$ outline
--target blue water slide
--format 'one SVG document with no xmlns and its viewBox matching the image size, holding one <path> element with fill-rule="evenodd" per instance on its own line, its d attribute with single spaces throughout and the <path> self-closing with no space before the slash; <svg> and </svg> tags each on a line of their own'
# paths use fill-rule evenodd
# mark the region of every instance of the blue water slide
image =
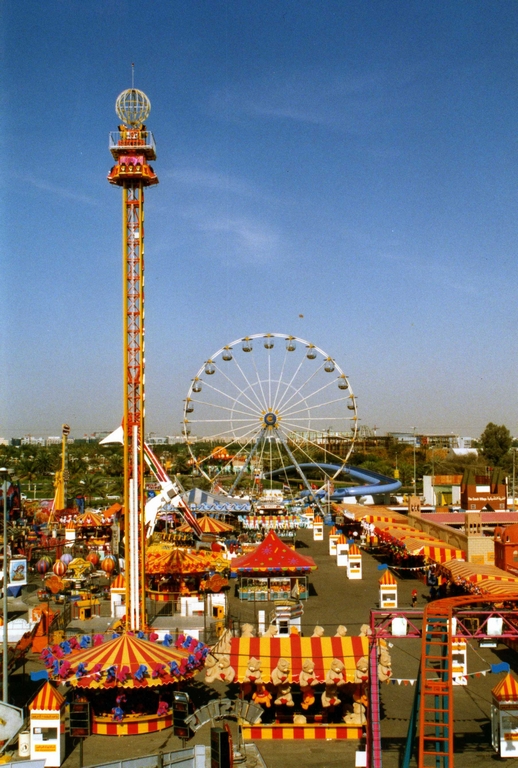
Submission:
<svg viewBox="0 0 518 768">
<path fill-rule="evenodd" d="M 345 498 L 368 495 L 390 494 L 395 492 L 402 486 L 400 481 L 367 469 L 344 465 L 321 463 L 304 463 L 298 465 L 302 471 L 316 467 L 337 478 L 341 475 L 347 475 L 354 479 L 363 481 L 363 485 L 336 488 L 331 495 L 331 500 L 340 501 Z M 297 471 L 294 465 L 267 473 L 273 477 L 284 474 L 290 471 Z M 326 496 L 325 491 L 321 490 L 314 494 L 321 498 Z M 302 491 L 301 496 L 311 495 L 309 491 Z"/>
</svg>

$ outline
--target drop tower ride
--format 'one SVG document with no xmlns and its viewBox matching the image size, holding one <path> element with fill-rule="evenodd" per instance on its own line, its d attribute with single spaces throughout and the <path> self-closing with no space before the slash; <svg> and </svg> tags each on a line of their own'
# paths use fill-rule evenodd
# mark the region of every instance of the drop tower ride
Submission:
<svg viewBox="0 0 518 768">
<path fill-rule="evenodd" d="M 131 630 L 144 629 L 146 624 L 144 562 L 145 533 L 144 520 L 144 429 L 145 405 L 144 290 L 144 188 L 158 184 L 158 179 L 149 162 L 156 159 L 155 145 L 152 133 L 146 129 L 145 123 L 150 113 L 150 102 L 146 95 L 133 87 L 121 93 L 116 101 L 115 110 L 121 122 L 118 130 L 110 133 L 110 151 L 116 163 L 107 176 L 109 183 L 122 187 L 123 327 L 123 399 L 124 409 L 123 422 L 124 446 L 124 525 L 126 592 L 126 627 Z"/>
</svg>

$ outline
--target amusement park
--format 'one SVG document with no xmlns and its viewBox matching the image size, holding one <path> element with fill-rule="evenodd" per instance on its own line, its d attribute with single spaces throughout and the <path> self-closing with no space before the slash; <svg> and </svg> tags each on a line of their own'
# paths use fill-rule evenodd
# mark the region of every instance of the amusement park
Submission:
<svg viewBox="0 0 518 768">
<path fill-rule="evenodd" d="M 174 472 L 145 434 L 144 194 L 157 184 L 155 138 L 147 126 L 151 102 L 133 86 L 116 99 L 117 128 L 108 135 L 113 164 L 106 179 L 122 193 L 123 414 L 115 414 L 112 432 L 99 441 L 99 451 L 120 451 L 120 494 L 107 505 L 71 486 L 71 424 L 62 424 L 52 499 L 35 499 L 18 491 L 15 465 L 2 467 L 3 535 L 1 754 L 3 761 L 44 768 L 121 765 L 130 768 L 265 766 L 355 765 L 367 768 L 483 766 L 493 759 L 518 759 L 518 677 L 515 672 L 518 643 L 518 514 L 509 502 L 508 478 L 498 466 L 483 476 L 468 467 L 455 481 L 432 471 L 433 506 L 417 492 L 416 447 L 410 447 L 414 475 L 405 494 L 398 469 L 390 473 L 355 464 L 360 436 L 358 405 L 347 370 L 329 352 L 296 334 L 264 331 L 238 337 L 209 352 L 184 389 L 181 432 L 186 475 Z M 438 487 L 458 487 L 458 505 L 437 502 Z"/>
</svg>

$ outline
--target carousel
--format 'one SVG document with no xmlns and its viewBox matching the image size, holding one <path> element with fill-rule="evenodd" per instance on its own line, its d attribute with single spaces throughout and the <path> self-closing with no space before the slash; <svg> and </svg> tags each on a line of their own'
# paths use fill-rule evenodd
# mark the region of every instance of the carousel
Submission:
<svg viewBox="0 0 518 768">
<path fill-rule="evenodd" d="M 89 701 L 92 714 L 92 733 L 100 735 L 132 735 L 150 733 L 170 727 L 173 723 L 173 693 L 183 681 L 188 680 L 202 668 L 209 650 L 207 646 L 193 638 L 181 634 L 175 639 L 167 633 L 160 644 L 157 633 L 151 633 L 146 640 L 144 633 L 125 632 L 108 640 L 102 635 L 73 637 L 43 650 L 41 657 L 47 668 L 50 679 L 59 684 L 65 684 L 73 689 L 75 700 Z"/>
</svg>

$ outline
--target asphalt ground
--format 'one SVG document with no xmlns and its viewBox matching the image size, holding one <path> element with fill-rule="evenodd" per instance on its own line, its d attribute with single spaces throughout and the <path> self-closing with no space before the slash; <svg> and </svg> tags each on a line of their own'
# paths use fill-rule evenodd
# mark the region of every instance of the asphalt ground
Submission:
<svg viewBox="0 0 518 768">
<path fill-rule="evenodd" d="M 328 555 L 327 528 L 324 542 L 314 542 L 310 530 L 298 532 L 297 547 L 299 553 L 312 556 L 319 567 L 311 576 L 310 598 L 304 603 L 302 633 L 311 636 L 315 625 L 324 626 L 326 636 L 334 634 L 339 623 L 347 626 L 349 635 L 358 635 L 362 624 L 369 623 L 370 611 L 379 609 L 379 566 L 384 559 L 374 553 L 363 553 L 363 579 L 354 581 L 346 579 L 346 568 L 337 568 L 335 559 Z M 492 649 L 479 647 L 478 643 L 468 643 L 468 685 L 454 687 L 455 745 L 454 763 L 456 768 L 480 768 L 502 761 L 492 750 L 490 720 L 491 690 L 502 678 L 502 674 L 483 674 L 492 664 L 508 660 L 513 671 L 518 669 L 517 655 L 502 644 Z M 265 741 L 255 742 L 268 768 L 330 768 L 355 765 L 355 751 L 363 746 L 355 741 Z M 381 685 L 381 723 L 383 762 L 384 768 L 397 768 L 401 763 L 415 691 L 412 683 Z M 159 733 L 127 737 L 91 736 L 83 742 L 83 765 L 92 766 L 114 760 L 142 756 L 161 751 L 167 752 L 182 747 L 170 729 Z M 392 678 L 415 681 L 420 659 L 420 641 L 407 638 L 395 638 L 391 640 Z M 237 686 L 219 684 L 207 687 L 201 673 L 187 688 L 197 707 L 216 695 L 234 698 L 237 694 Z M 423 609 L 428 597 L 428 588 L 414 578 L 401 578 L 397 575 L 399 609 L 411 609 L 411 589 L 418 587 L 418 609 Z M 11 678 L 10 685 L 15 704 L 22 705 L 32 696 L 39 685 L 29 682 L 20 668 Z M 258 607 L 273 608 L 272 604 L 256 604 L 239 601 L 231 590 L 230 613 L 241 622 L 255 622 Z M 71 768 L 79 767 L 79 749 L 77 744 L 69 744 L 64 767 Z M 210 744 L 210 729 L 208 725 L 198 731 L 189 744 Z M 518 767 L 518 757 L 505 759 L 509 768 Z M 42 666 L 29 659 L 26 670 L 38 669 Z M 418 765 L 413 757 L 411 765 Z"/>
</svg>

